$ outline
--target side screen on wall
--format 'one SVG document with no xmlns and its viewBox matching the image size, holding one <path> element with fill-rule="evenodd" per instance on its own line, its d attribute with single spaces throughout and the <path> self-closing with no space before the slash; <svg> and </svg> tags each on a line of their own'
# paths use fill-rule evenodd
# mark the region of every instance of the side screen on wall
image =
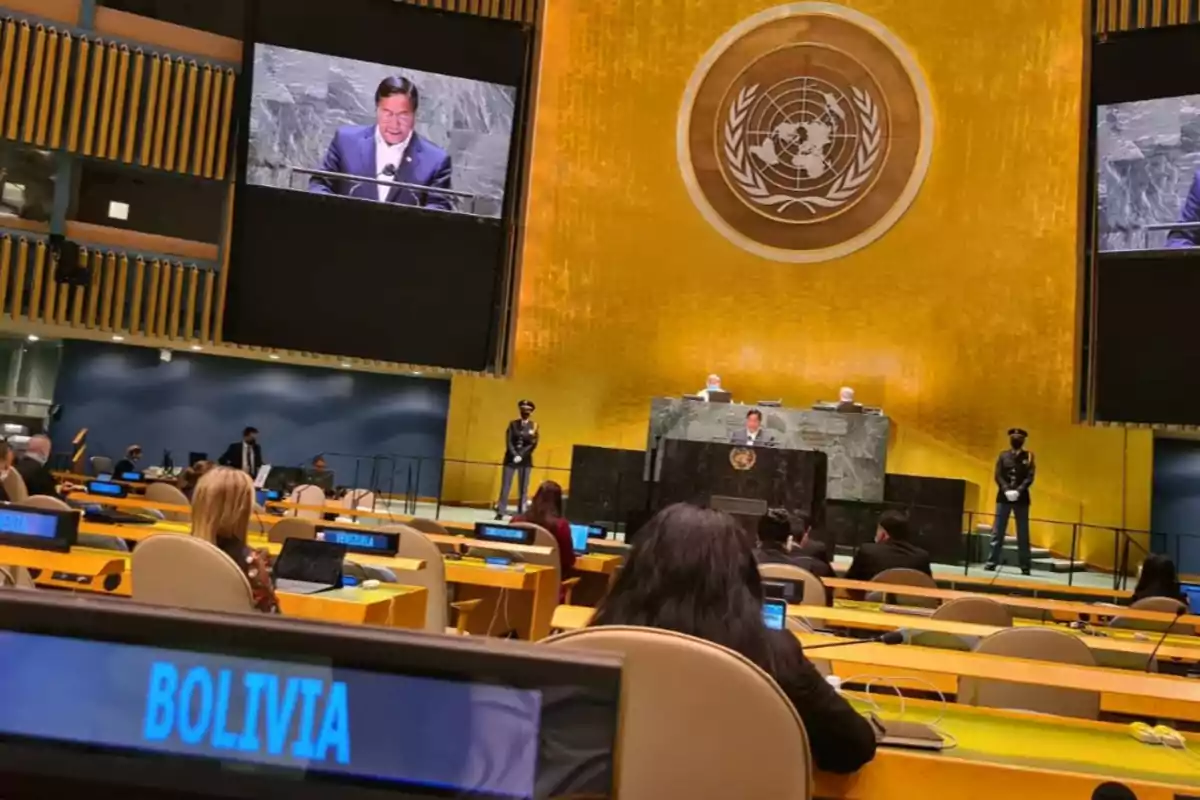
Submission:
<svg viewBox="0 0 1200 800">
<path fill-rule="evenodd" d="M 242 90 L 243 111 L 232 255 L 224 330 L 227 341 L 418 364 L 483 370 L 491 366 L 503 305 L 501 294 L 512 265 L 512 236 L 521 181 L 519 165 L 529 64 L 529 35 L 520 24 L 378 0 L 299 4 L 285 0 L 253 0 L 248 3 Z"/>
</svg>

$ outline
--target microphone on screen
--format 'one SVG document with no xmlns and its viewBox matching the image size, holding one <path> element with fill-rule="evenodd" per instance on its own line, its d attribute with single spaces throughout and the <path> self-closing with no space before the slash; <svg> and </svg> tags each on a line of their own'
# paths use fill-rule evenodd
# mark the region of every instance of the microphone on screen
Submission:
<svg viewBox="0 0 1200 800">
<path fill-rule="evenodd" d="M 805 645 L 803 649 L 805 653 L 815 650 L 838 647 L 842 647 L 873 643 L 889 645 L 893 645 L 906 643 L 908 636 L 906 630 L 897 630 L 887 632 L 877 637 L 865 639 L 809 646 Z"/>
<path fill-rule="evenodd" d="M 1165 630 L 1148 657 L 1144 671 L 1148 673 L 1153 671 L 1153 667 L 1155 662 L 1155 657 L 1167 637 L 1178 620 L 1186 611 L 1185 607 L 1181 606 L 1176 609 L 1172 622 L 1167 625 Z"/>
</svg>

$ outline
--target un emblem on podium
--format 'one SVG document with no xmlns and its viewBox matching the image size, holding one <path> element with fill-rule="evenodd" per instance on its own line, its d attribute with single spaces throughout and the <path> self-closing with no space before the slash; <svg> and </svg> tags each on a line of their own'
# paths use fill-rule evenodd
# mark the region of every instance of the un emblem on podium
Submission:
<svg viewBox="0 0 1200 800">
<path fill-rule="evenodd" d="M 747 471 L 753 468 L 756 463 L 757 457 L 753 448 L 742 447 L 734 448 L 730 451 L 729 458 L 731 465 L 735 470 L 742 471 Z"/>
<path fill-rule="evenodd" d="M 688 191 L 703 216 L 729 240 L 750 252 L 779 261 L 816 262 L 844 256 L 879 238 L 902 216 L 918 193 L 931 157 L 933 131 L 931 100 L 921 70 L 902 43 L 875 19 L 830 2 L 801 2 L 769 9 L 744 21 L 725 34 L 702 59 L 686 89 L 677 124 L 677 155 Z"/>
</svg>

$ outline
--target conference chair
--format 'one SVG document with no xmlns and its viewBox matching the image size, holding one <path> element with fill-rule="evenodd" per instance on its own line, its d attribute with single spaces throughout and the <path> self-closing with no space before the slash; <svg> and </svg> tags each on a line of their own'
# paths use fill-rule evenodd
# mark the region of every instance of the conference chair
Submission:
<svg viewBox="0 0 1200 800">
<path fill-rule="evenodd" d="M 1031 684 L 1022 684 L 986 679 L 960 677 L 958 699 L 960 703 L 982 707 L 1023 710 L 1059 716 L 1098 720 L 1100 711 L 1100 696 L 1097 692 Z M 1083 666 L 1096 666 L 1096 661 L 1090 649 L 1076 636 L 1049 628 L 1035 627 L 1021 627 L 1001 631 L 985 638 L 975 648 L 975 653 Z"/>
<path fill-rule="evenodd" d="M 306 539 L 316 539 L 316 525 L 311 519 L 296 517 L 282 517 L 270 529 L 268 533 L 268 542 L 281 543 L 291 538 Z"/>
<path fill-rule="evenodd" d="M 191 503 L 185 494 L 174 485 L 164 482 L 155 482 L 147 485 L 144 496 L 147 501 L 167 505 L 174 505 L 190 507 Z M 163 510 L 164 517 L 169 521 L 180 522 L 190 522 L 190 513 L 171 510 Z"/>
<path fill-rule="evenodd" d="M 620 776 L 616 794 L 625 800 L 660 800 L 664 798 L 686 798 L 690 800 L 727 800 L 732 797 L 807 800 L 811 795 L 811 758 L 806 731 L 792 704 L 772 678 L 740 654 L 705 640 L 666 630 L 625 626 L 601 626 L 552 636 L 542 642 L 549 646 L 613 652 L 623 654 Z"/>
<path fill-rule="evenodd" d="M 406 523 L 408 526 L 422 533 L 433 534 L 443 536 L 454 536 L 449 530 L 436 521 L 422 518 L 414 518 Z M 455 554 L 459 551 L 457 546 L 449 543 L 437 542 L 436 545 L 442 554 Z"/>
<path fill-rule="evenodd" d="M 132 597 L 135 601 L 196 610 L 224 612 L 255 612 L 252 589 L 246 576 L 233 559 L 214 545 L 199 538 L 161 533 L 145 539 L 135 548 L 131 559 L 132 579 Z"/>
<path fill-rule="evenodd" d="M 417 559 L 425 561 L 425 569 L 413 571 L 397 571 L 396 582 L 407 585 L 424 587 L 427 591 L 426 616 L 424 630 L 431 632 L 464 634 L 467 628 L 470 614 L 483 603 L 481 599 L 450 602 L 445 573 L 445 565 L 440 548 L 422 533 L 409 525 L 393 524 L 380 527 L 379 531 L 399 534 L 399 545 L 397 557 Z M 448 626 L 448 609 L 453 609 L 457 613 L 456 626 Z"/>
<path fill-rule="evenodd" d="M 1174 623 L 1126 618 L 1118 616 L 1109 622 L 1109 627 L 1130 630 L 1139 630 L 1160 633 L 1168 631 L 1172 634 L 1193 636 L 1197 634 L 1195 626 L 1174 622 Z M 1133 610 L 1162 612 L 1168 614 L 1174 614 L 1180 611 L 1187 614 L 1187 607 L 1181 602 L 1172 598 L 1158 597 L 1148 597 L 1133 603 L 1129 608 Z"/>
<path fill-rule="evenodd" d="M 566 578 L 561 571 L 562 562 L 558 540 L 546 529 L 533 523 L 521 522 L 510 523 L 515 527 L 534 530 L 533 546 L 550 548 L 550 553 L 546 555 L 531 553 L 523 554 L 526 562 L 550 567 L 555 570 L 557 579 L 556 584 L 561 587 L 560 597 L 563 604 L 571 605 L 572 590 L 581 582 L 579 577 Z"/>
<path fill-rule="evenodd" d="M 346 492 L 342 499 L 342 506 L 347 509 L 352 510 L 362 509 L 375 510 L 376 498 L 375 493 L 369 490 L 359 489 L 351 489 Z"/>
<path fill-rule="evenodd" d="M 9 470 L 0 481 L 10 501 L 10 502 L 19 503 L 25 500 L 29 495 L 24 480 L 18 471 L 14 468 Z"/>
<path fill-rule="evenodd" d="M 325 496 L 324 491 L 321 487 L 309 484 L 304 484 L 294 488 L 289 497 L 289 502 L 298 505 L 321 507 L 325 507 Z M 318 520 L 323 518 L 322 512 L 308 509 L 291 509 L 291 516 L 306 519 Z"/>
<path fill-rule="evenodd" d="M 75 546 L 115 551 L 120 552 L 128 552 L 129 548 L 125 541 L 117 536 L 78 532 Z M 31 495 L 18 504 L 35 508 L 58 511 L 78 511 L 60 498 L 44 495 Z"/>
<path fill-rule="evenodd" d="M 111 458 L 103 456 L 93 456 L 89 459 L 92 475 L 97 476 L 103 474 L 112 474 L 114 463 Z"/>
<path fill-rule="evenodd" d="M 871 582 L 904 586 L 911 586 L 923 588 L 938 588 L 933 578 L 923 572 L 907 568 L 890 568 L 873 577 Z M 910 606 L 929 608 L 937 608 L 941 603 L 937 598 L 929 598 L 917 596 L 877 593 L 882 595 L 882 602 Z M 868 599 L 874 599 L 875 592 Z"/>
<path fill-rule="evenodd" d="M 984 597 L 965 597 L 952 600 L 939 607 L 932 615 L 932 619 L 1008 628 L 1013 626 L 1013 616 L 1009 608 L 992 599 Z"/>
<path fill-rule="evenodd" d="M 796 565 L 779 563 L 765 563 L 758 566 L 761 577 L 768 580 L 784 580 L 803 584 L 803 594 L 799 602 L 803 605 L 811 605 L 824 606 L 828 604 L 828 594 L 825 586 L 819 578 L 806 570 Z"/>
</svg>

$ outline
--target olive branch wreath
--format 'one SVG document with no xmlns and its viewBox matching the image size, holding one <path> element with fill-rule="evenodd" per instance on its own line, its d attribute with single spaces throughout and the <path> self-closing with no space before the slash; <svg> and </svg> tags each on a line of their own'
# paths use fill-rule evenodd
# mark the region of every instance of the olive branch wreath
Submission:
<svg viewBox="0 0 1200 800">
<path fill-rule="evenodd" d="M 869 178 L 880 154 L 882 141 L 878 106 L 867 92 L 851 86 L 853 101 L 858 113 L 863 133 L 859 141 L 856 157 L 823 196 L 816 195 L 796 196 L 772 193 L 759 173 L 754 169 L 747 151 L 744 133 L 750 108 L 757 96 L 759 84 L 743 87 L 730 107 L 724 131 L 725 156 L 729 170 L 734 180 L 753 202 L 765 206 L 779 206 L 774 210 L 779 214 L 795 203 L 816 214 L 816 207 L 837 208 L 848 202 Z"/>
</svg>

